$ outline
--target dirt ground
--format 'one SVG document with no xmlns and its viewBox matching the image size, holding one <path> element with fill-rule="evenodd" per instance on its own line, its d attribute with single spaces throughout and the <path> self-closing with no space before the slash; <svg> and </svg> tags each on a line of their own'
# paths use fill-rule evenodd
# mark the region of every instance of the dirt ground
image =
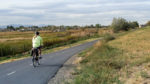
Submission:
<svg viewBox="0 0 150 84">
<path fill-rule="evenodd" d="M 136 66 L 126 70 L 126 74 L 123 74 L 123 76 L 119 78 L 121 79 L 119 80 L 122 80 L 124 84 L 150 84 L 150 63 L 146 63 L 139 66 Z"/>
</svg>

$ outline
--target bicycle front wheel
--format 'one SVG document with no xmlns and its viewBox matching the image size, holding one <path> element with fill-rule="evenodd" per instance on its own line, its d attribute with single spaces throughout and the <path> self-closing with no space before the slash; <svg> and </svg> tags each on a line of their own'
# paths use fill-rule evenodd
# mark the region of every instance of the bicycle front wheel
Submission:
<svg viewBox="0 0 150 84">
<path fill-rule="evenodd" d="M 33 57 L 32 62 L 34 67 L 37 67 L 39 65 L 39 61 L 38 57 L 34 56 Z"/>
</svg>

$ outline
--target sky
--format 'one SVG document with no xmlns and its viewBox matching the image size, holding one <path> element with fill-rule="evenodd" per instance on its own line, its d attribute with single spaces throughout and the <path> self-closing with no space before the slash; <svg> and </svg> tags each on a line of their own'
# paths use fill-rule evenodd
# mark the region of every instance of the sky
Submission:
<svg viewBox="0 0 150 84">
<path fill-rule="evenodd" d="M 38 25 L 42 24 L 55 25 L 86 25 L 95 24 L 110 25 L 114 17 L 121 17 L 126 19 L 129 21 L 137 21 L 141 24 L 143 24 L 150 20 L 150 0 L 0 0 L 0 25 L 18 24 L 29 25 Z"/>
</svg>

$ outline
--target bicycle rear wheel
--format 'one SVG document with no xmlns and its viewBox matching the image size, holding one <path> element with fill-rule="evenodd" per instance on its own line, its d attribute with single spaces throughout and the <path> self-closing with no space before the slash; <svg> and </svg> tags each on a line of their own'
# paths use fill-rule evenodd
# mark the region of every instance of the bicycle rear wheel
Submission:
<svg viewBox="0 0 150 84">
<path fill-rule="evenodd" d="M 38 56 L 37 59 L 38 57 L 37 64 L 40 65 L 40 60 Z"/>
<path fill-rule="evenodd" d="M 32 61 L 34 67 L 37 67 L 40 63 L 38 57 L 35 55 L 34 54 Z"/>
</svg>

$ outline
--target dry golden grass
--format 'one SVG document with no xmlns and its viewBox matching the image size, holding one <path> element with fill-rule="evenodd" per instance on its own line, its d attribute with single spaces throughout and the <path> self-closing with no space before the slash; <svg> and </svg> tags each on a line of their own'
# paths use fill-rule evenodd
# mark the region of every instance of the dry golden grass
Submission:
<svg viewBox="0 0 150 84">
<path fill-rule="evenodd" d="M 102 41 L 98 41 L 95 45 L 94 43 L 94 48 L 98 48 L 102 46 Z"/>
<path fill-rule="evenodd" d="M 88 36 L 86 35 L 90 36 L 94 35 L 96 33 L 96 29 L 87 29 L 81 30 L 83 29 L 78 29 L 76 30 L 71 30 L 64 32 L 58 32 L 44 31 L 40 31 L 42 37 L 44 38 L 48 38 L 63 37 L 69 35 L 79 37 Z M 15 40 L 15 41 L 28 39 L 31 40 L 34 35 L 34 32 L 32 31 L 22 32 L 15 31 L 11 32 L 0 32 L 0 42 L 12 41 Z"/>
<path fill-rule="evenodd" d="M 73 30 L 75 31 L 71 30 L 67 32 L 71 33 L 71 36 L 77 36 L 81 37 L 86 36 L 91 36 L 95 34 L 96 32 L 97 34 L 97 30 L 95 29 L 83 29 L 85 30 L 80 29 L 78 30 Z"/>
<path fill-rule="evenodd" d="M 91 36 L 98 32 L 99 35 L 102 35 L 108 33 L 112 33 L 112 31 L 113 30 L 104 28 L 100 29 L 96 29 L 92 28 L 93 29 L 81 29 L 73 30 L 69 30 L 65 32 L 60 32 L 62 33 L 58 32 L 44 31 L 40 31 L 42 37 L 47 37 L 45 38 L 49 37 L 53 37 L 51 38 L 56 37 L 62 37 L 67 35 L 68 33 L 68 35 L 71 34 L 71 36 L 81 37 L 86 36 Z M 34 33 L 33 31 L 21 32 L 14 31 L 12 32 L 0 32 L 0 42 L 12 41 L 15 40 L 15 41 L 20 40 L 26 40 L 24 39 L 28 40 L 27 39 L 31 40 L 34 34 Z"/>
<path fill-rule="evenodd" d="M 110 42 L 108 44 L 114 48 L 116 48 L 122 51 L 122 53 L 118 54 L 124 60 L 125 60 L 127 65 L 120 71 L 121 75 L 120 80 L 124 81 L 125 84 L 145 84 L 150 83 L 150 80 L 147 79 L 150 77 L 150 67 L 148 68 L 147 68 L 150 63 L 150 32 L 150 28 L 148 27 L 146 28 L 137 30 L 133 32 L 131 32 L 123 36 L 121 36 L 117 39 Z M 119 57 L 118 59 L 120 59 Z"/>
<path fill-rule="evenodd" d="M 0 39 L 0 43 L 1 42 L 11 41 L 16 40 L 14 41 L 19 40 L 31 40 L 32 38 L 33 37 L 27 38 L 20 37 L 16 38 L 6 38 Z"/>
<path fill-rule="evenodd" d="M 103 29 L 99 29 L 98 32 L 99 35 L 105 34 L 109 34 L 107 33 L 112 34 L 113 34 L 113 30 L 110 28 L 101 28 Z"/>
<path fill-rule="evenodd" d="M 120 37 L 116 40 L 110 42 L 109 45 L 113 47 L 117 48 L 123 51 L 122 55 L 126 57 L 127 58 L 129 59 L 126 61 L 133 63 L 145 61 L 148 58 L 150 58 L 150 36 L 149 31 L 150 33 L 150 28 L 145 28 L 147 29 L 141 29 L 130 33 L 126 35 Z"/>
<path fill-rule="evenodd" d="M 27 39 L 31 40 L 34 35 L 34 32 L 32 31 L 24 32 L 20 32 L 14 31 L 12 32 L 0 32 L 0 42 L 13 41 L 13 40 L 17 41 L 22 40 L 29 40 Z M 46 37 L 54 34 L 50 32 L 52 31 L 40 31 L 42 37 L 43 36 L 47 36 Z"/>
</svg>

